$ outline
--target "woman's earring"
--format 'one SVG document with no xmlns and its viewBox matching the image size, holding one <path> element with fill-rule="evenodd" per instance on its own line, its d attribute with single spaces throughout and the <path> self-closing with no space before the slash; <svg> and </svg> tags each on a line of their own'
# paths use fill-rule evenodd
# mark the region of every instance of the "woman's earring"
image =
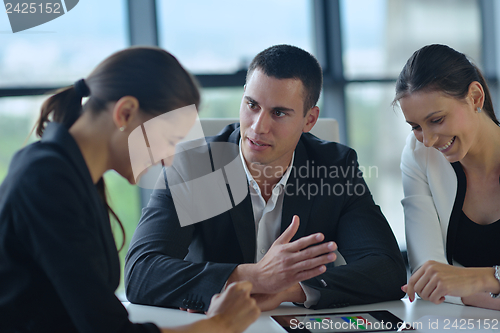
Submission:
<svg viewBox="0 0 500 333">
<path fill-rule="evenodd" d="M 122 126 L 118 129 L 122 132 L 125 130 L 125 126 Z"/>
<path fill-rule="evenodd" d="M 482 111 L 483 110 L 479 107 L 477 107 L 477 113 L 481 113 Z"/>
</svg>

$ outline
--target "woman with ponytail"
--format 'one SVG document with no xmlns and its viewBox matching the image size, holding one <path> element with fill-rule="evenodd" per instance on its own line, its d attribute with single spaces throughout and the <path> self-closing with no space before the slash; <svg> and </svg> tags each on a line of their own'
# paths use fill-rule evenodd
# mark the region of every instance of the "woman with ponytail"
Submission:
<svg viewBox="0 0 500 333">
<path fill-rule="evenodd" d="M 500 310 L 500 127 L 494 111 L 489 89 L 481 72 L 465 55 L 445 45 L 428 45 L 415 52 L 407 62 L 398 78 L 394 103 L 399 103 L 407 122 L 413 127 L 402 154 L 401 165 L 405 198 L 401 201 L 404 208 L 408 257 L 413 274 L 403 289 L 413 302 L 416 292 L 422 298 L 438 304 L 444 301 Z"/>
<path fill-rule="evenodd" d="M 167 139 L 166 152 L 173 154 L 175 144 L 186 134 L 196 118 L 196 112 L 182 112 L 184 106 L 199 105 L 200 95 L 195 81 L 173 56 L 159 48 L 131 48 L 116 53 L 102 62 L 87 78 L 57 92 L 43 104 L 36 131 L 41 140 L 22 149 L 12 159 L 8 173 L 0 188 L 0 332 L 241 332 L 259 316 L 259 310 L 250 294 L 251 284 L 247 282 L 230 285 L 225 292 L 214 297 L 206 318 L 190 325 L 173 329 L 160 329 L 152 324 L 133 324 L 128 319 L 127 311 L 114 294 L 120 279 L 119 261 L 110 225 L 109 214 L 117 218 L 106 202 L 103 174 L 112 168 L 130 182 L 135 183 L 128 146 L 129 135 L 136 129 L 155 117 L 180 111 L 172 117 L 163 134 Z M 83 97 L 89 98 L 82 108 Z"/>
</svg>

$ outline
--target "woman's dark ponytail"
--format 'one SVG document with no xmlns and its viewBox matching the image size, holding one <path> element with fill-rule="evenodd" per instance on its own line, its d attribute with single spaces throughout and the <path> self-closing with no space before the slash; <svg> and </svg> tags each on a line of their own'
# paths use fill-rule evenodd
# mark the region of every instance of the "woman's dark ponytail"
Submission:
<svg viewBox="0 0 500 333">
<path fill-rule="evenodd" d="M 63 124 L 68 129 L 73 125 L 82 113 L 82 98 L 90 95 L 90 90 L 83 79 L 81 79 L 72 86 L 60 89 L 52 96 L 45 101 L 42 106 L 40 116 L 37 122 L 36 132 L 37 136 L 41 137 L 48 121 L 52 121 Z"/>
</svg>

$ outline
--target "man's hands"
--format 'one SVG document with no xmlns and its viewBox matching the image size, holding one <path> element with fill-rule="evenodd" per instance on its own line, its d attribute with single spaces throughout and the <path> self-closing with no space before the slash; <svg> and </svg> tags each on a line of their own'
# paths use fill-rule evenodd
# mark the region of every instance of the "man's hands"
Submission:
<svg viewBox="0 0 500 333">
<path fill-rule="evenodd" d="M 217 332 L 242 332 L 259 317 L 260 313 L 259 307 L 256 305 L 256 301 L 249 295 L 252 289 L 252 284 L 249 282 L 239 282 L 230 284 L 223 293 L 214 295 L 207 313 L 207 317 L 216 322 L 222 328 Z"/>
<path fill-rule="evenodd" d="M 289 292 L 281 294 L 279 293 L 298 287 L 299 282 L 315 277 L 325 272 L 326 268 L 325 264 L 333 262 L 336 258 L 334 251 L 338 248 L 334 242 L 323 243 L 325 244 L 314 245 L 324 240 L 324 234 L 318 233 L 303 237 L 293 242 L 290 242 L 297 231 L 299 227 L 299 216 L 294 216 L 290 225 L 274 243 L 264 257 L 257 264 L 244 264 L 237 266 L 229 278 L 227 284 L 236 281 L 249 280 L 253 285 L 252 294 L 271 294 L 274 296 L 266 296 L 262 295 L 256 296 L 259 303 L 263 303 L 262 300 L 266 299 L 265 304 L 272 304 L 279 301 L 285 295 L 290 296 Z M 286 298 L 281 301 L 293 301 Z M 266 305 L 264 308 L 268 309 Z"/>
<path fill-rule="evenodd" d="M 484 268 L 466 268 L 453 266 L 433 261 L 426 261 L 412 276 L 409 280 L 407 285 L 402 286 L 402 290 L 407 293 L 412 302 L 415 298 L 415 293 L 418 293 L 421 298 L 440 305 L 445 299 L 445 295 L 464 297 L 468 297 L 477 293 L 490 291 L 495 292 L 498 288 L 498 282 L 495 283 L 493 269 L 488 267 Z"/>
<path fill-rule="evenodd" d="M 325 264 L 332 262 L 336 259 L 336 255 L 332 252 L 337 248 L 334 242 L 311 246 L 324 240 L 324 235 L 319 233 L 304 237 L 290 243 L 290 241 L 298 230 L 299 224 L 299 217 L 295 215 L 290 225 L 274 243 L 266 254 L 259 262 L 255 264 L 253 280 L 254 286 L 253 293 L 277 293 L 287 289 L 301 281 L 309 279 L 324 273 L 326 270 Z"/>
</svg>

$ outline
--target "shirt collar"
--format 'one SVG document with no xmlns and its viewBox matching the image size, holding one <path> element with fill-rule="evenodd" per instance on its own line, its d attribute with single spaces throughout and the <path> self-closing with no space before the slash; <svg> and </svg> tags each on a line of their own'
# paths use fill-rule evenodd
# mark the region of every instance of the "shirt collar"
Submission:
<svg viewBox="0 0 500 333">
<path fill-rule="evenodd" d="M 247 179 L 250 184 L 256 184 L 256 182 L 253 177 L 249 171 L 245 160 L 242 153 L 241 146 L 241 138 L 240 136 L 239 145 L 239 153 L 245 172 Z M 294 162 L 295 152 L 294 150 L 290 164 L 287 169 L 287 170 L 280 180 L 275 186 L 285 186 L 291 173 L 291 170 Z"/>
</svg>

